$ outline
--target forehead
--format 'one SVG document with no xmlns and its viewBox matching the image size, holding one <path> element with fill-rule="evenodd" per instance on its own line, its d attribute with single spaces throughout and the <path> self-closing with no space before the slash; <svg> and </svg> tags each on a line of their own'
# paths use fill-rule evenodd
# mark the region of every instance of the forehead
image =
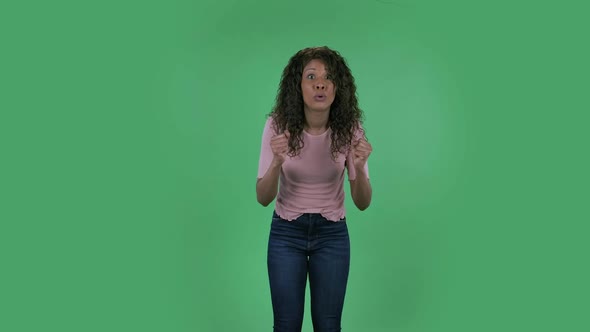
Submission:
<svg viewBox="0 0 590 332">
<path fill-rule="evenodd" d="M 318 59 L 313 59 L 307 63 L 303 69 L 304 71 L 309 70 L 317 70 L 319 71 L 326 70 L 326 68 L 324 62 Z"/>
</svg>

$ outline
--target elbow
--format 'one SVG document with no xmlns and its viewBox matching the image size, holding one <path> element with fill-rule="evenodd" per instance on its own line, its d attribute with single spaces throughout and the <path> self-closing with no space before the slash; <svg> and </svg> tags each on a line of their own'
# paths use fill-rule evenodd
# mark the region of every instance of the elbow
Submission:
<svg viewBox="0 0 590 332">
<path fill-rule="evenodd" d="M 370 203 L 366 203 L 364 204 L 357 204 L 357 208 L 361 211 L 365 211 L 370 205 Z"/>
<path fill-rule="evenodd" d="M 267 207 L 274 199 L 276 195 L 277 194 L 272 195 L 274 194 L 265 193 L 263 190 L 259 190 L 258 186 L 256 192 L 257 202 L 264 207 Z"/>
<path fill-rule="evenodd" d="M 370 206 L 372 198 L 372 190 L 370 184 L 359 185 L 354 179 L 351 183 L 351 193 L 352 199 L 355 205 L 360 211 L 364 211 Z"/>
<path fill-rule="evenodd" d="M 369 195 L 362 197 L 356 197 L 356 200 L 354 196 L 353 197 L 353 201 L 355 205 L 360 211 L 364 211 L 370 206 L 371 202 L 371 196 L 369 193 Z"/>
<path fill-rule="evenodd" d="M 365 210 L 370 206 L 371 202 L 371 196 L 373 196 L 369 193 L 368 195 L 363 196 L 353 195 L 352 197 L 355 205 L 360 211 L 364 211 Z"/>
<path fill-rule="evenodd" d="M 259 196 L 261 195 L 257 195 L 257 202 L 264 207 L 268 206 L 269 203 L 263 199 L 263 198 Z"/>
<path fill-rule="evenodd" d="M 270 202 L 267 200 L 261 192 L 260 188 L 258 187 L 258 183 L 259 183 L 261 179 L 258 179 L 256 186 L 256 194 L 257 202 L 264 207 L 268 206 Z"/>
<path fill-rule="evenodd" d="M 258 200 L 258 203 L 264 207 L 267 207 L 270 203 L 269 201 L 265 201 L 260 199 L 261 198 L 256 199 Z"/>
<path fill-rule="evenodd" d="M 272 199 L 269 200 L 269 199 L 257 193 L 257 202 L 264 207 L 267 207 L 272 201 Z"/>
</svg>

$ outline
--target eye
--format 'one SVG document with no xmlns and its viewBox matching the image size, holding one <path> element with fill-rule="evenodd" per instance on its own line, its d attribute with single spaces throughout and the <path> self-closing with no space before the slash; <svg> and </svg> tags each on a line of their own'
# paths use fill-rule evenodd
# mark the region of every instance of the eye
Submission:
<svg viewBox="0 0 590 332">
<path fill-rule="evenodd" d="M 307 77 L 309 79 L 314 79 L 315 77 L 315 75 L 313 74 L 308 74 Z"/>
</svg>

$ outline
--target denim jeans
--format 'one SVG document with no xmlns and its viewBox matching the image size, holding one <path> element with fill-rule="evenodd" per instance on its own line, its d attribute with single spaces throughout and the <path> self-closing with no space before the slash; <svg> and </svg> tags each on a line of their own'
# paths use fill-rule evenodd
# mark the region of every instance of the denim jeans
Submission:
<svg viewBox="0 0 590 332">
<path fill-rule="evenodd" d="M 350 242 L 345 218 L 337 222 L 328 220 L 316 213 L 307 213 L 292 222 L 280 218 L 275 211 L 273 215 L 269 239 L 267 260 L 274 319 L 274 332 L 300 332 L 302 327 L 307 278 L 309 274 L 312 322 L 315 332 L 341 331 L 341 319 L 349 271 L 350 257 Z"/>
</svg>

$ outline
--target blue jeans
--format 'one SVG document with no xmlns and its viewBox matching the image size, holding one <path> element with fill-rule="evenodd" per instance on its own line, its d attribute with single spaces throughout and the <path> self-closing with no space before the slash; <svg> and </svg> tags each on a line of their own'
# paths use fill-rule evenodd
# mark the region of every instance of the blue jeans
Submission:
<svg viewBox="0 0 590 332">
<path fill-rule="evenodd" d="M 302 327 L 307 277 L 309 273 L 312 321 L 315 332 L 341 331 L 341 319 L 349 271 L 350 257 L 350 247 L 349 236 L 345 218 L 337 222 L 327 220 L 318 213 L 307 213 L 292 222 L 280 218 L 275 211 L 273 215 L 269 239 L 267 260 L 274 319 L 274 332 L 300 332 Z"/>
</svg>

